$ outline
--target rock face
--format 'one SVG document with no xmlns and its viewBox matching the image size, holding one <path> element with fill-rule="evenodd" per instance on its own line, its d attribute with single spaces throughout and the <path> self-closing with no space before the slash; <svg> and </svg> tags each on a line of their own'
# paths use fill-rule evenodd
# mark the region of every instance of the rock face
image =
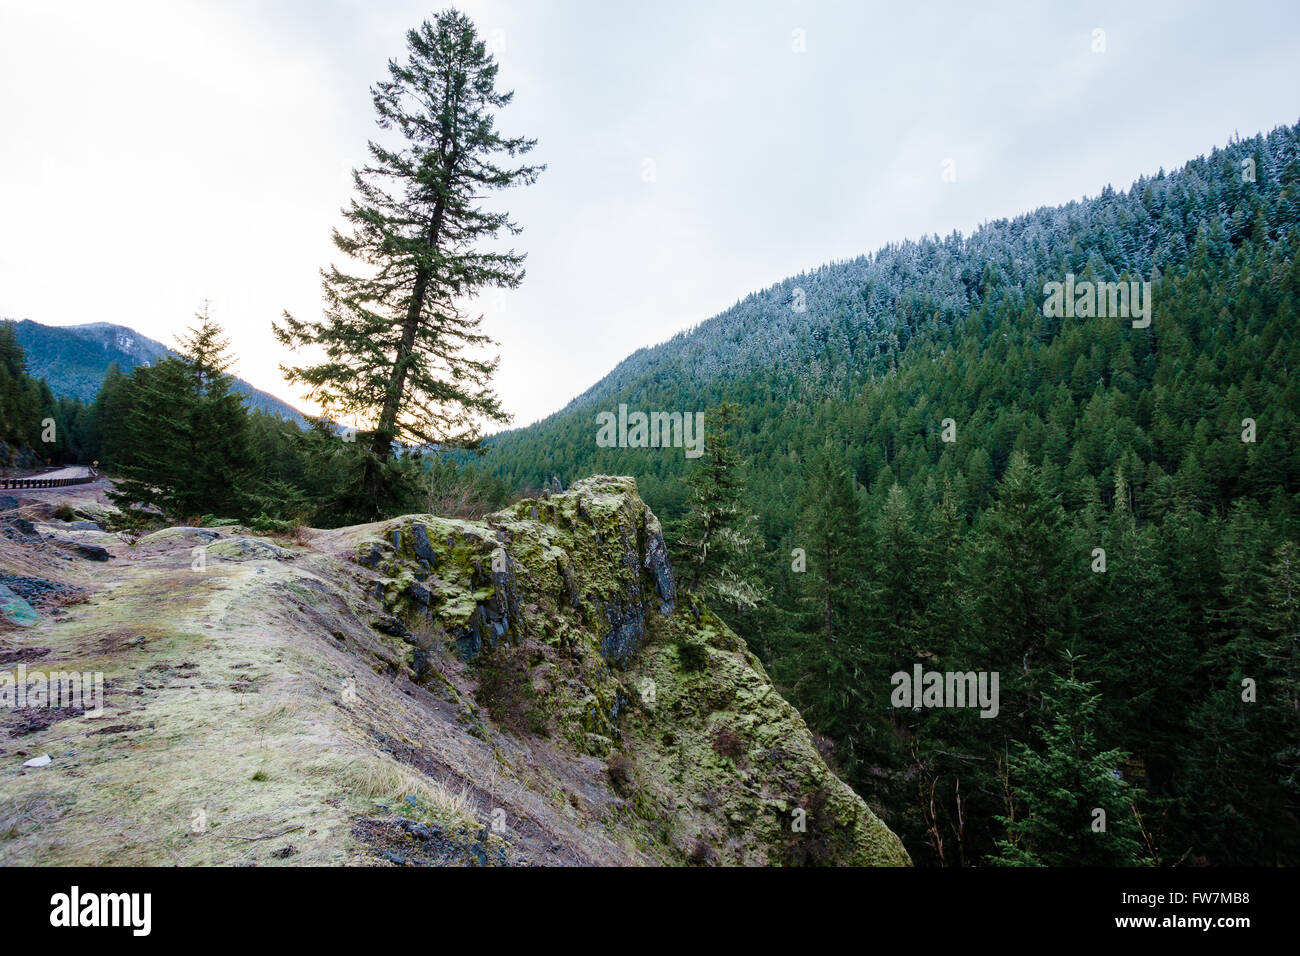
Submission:
<svg viewBox="0 0 1300 956">
<path fill-rule="evenodd" d="M 900 841 L 824 763 L 802 718 L 778 693 L 742 640 L 690 594 L 678 594 L 659 522 L 640 499 L 632 478 L 591 477 L 565 491 L 520 503 L 478 522 L 418 515 L 357 529 L 351 552 L 370 591 L 403 626 L 383 630 L 405 644 L 410 675 L 430 687 L 446 681 L 438 661 L 465 662 L 478 681 L 475 697 L 498 724 L 605 761 L 609 784 L 624 802 L 646 848 L 656 856 L 699 863 L 909 865 Z"/>
</svg>

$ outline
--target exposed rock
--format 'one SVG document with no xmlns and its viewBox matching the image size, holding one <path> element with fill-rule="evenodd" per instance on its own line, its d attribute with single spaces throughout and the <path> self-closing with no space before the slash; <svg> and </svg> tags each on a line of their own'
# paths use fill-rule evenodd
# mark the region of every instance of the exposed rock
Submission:
<svg viewBox="0 0 1300 956">
<path fill-rule="evenodd" d="M 94 522 L 86 520 L 81 520 L 63 521 L 56 519 L 49 519 L 47 523 L 53 526 L 69 530 L 103 532 L 102 527 Z"/>
<path fill-rule="evenodd" d="M 907 865 L 909 860 L 897 837 L 825 765 L 802 718 L 778 693 L 745 643 L 693 597 L 678 595 L 659 522 L 640 499 L 632 478 L 594 477 L 475 522 L 413 515 L 374 526 L 352 552 L 378 574 L 374 590 L 413 633 L 436 634 L 480 675 L 479 702 L 499 720 L 533 729 L 606 761 L 614 788 L 681 856 L 725 863 L 827 863 Z M 409 638 L 408 668 L 413 680 L 436 683 L 440 679 L 428 641 Z M 725 730 L 725 756 L 715 745 Z"/>
<path fill-rule="evenodd" d="M 18 595 L 7 586 L 0 584 L 0 616 L 12 623 L 26 627 L 32 626 L 39 623 L 39 616 L 27 601 Z"/>
<path fill-rule="evenodd" d="M 382 633 L 398 637 L 404 637 L 409 633 L 407 628 L 401 621 L 394 617 L 390 616 L 386 616 L 378 619 L 373 623 L 373 627 Z"/>
<path fill-rule="evenodd" d="M 12 590 L 12 592 L 36 607 L 49 607 L 84 599 L 86 591 L 79 587 L 39 578 L 17 576 L 0 571 L 0 584 Z"/>
<path fill-rule="evenodd" d="M 11 531 L 17 535 L 27 537 L 35 535 L 35 525 L 29 520 L 15 517 L 8 520 L 5 524 L 7 531 Z"/>
<path fill-rule="evenodd" d="M 429 539 L 427 527 L 417 524 L 412 527 L 412 534 L 413 548 L 417 558 L 431 567 L 436 565 L 436 556 Z"/>
<path fill-rule="evenodd" d="M 207 545 L 206 550 L 208 555 L 232 561 L 243 561 L 271 559 L 285 561 L 294 559 L 294 552 L 261 538 L 238 536 L 223 539 Z"/>
<path fill-rule="evenodd" d="M 94 561 L 108 561 L 112 556 L 105 548 L 101 546 L 77 542 L 73 542 L 69 545 L 75 553 L 84 558 Z"/>
<path fill-rule="evenodd" d="M 160 545 L 177 545 L 212 542 L 222 537 L 221 532 L 215 529 L 186 526 L 176 526 L 162 529 L 140 538 L 136 543 L 136 547 L 146 547 Z"/>
</svg>

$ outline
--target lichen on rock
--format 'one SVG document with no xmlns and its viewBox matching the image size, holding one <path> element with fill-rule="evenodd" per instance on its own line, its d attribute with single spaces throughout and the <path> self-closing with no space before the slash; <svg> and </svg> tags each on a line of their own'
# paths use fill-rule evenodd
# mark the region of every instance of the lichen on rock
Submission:
<svg viewBox="0 0 1300 956">
<path fill-rule="evenodd" d="M 898 839 L 824 763 L 802 718 L 779 694 L 742 640 L 690 594 L 678 594 L 660 525 L 629 477 L 595 476 L 544 498 L 524 500 L 479 522 L 416 514 L 366 527 L 351 552 L 369 576 L 371 592 L 408 628 L 410 676 L 421 682 L 434 681 L 438 654 L 453 652 L 479 674 L 479 702 L 502 725 L 551 737 L 574 751 L 607 760 L 611 784 L 637 822 L 647 851 L 690 862 L 790 864 L 908 865 L 909 859 Z"/>
</svg>

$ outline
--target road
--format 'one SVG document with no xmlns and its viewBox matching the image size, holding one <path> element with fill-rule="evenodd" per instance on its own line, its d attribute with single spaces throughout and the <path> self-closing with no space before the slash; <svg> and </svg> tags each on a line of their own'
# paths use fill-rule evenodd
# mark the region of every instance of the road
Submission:
<svg viewBox="0 0 1300 956">
<path fill-rule="evenodd" d="M 53 471 L 38 473 L 25 476 L 29 478 L 50 479 L 68 479 L 85 477 L 91 474 L 90 468 L 86 466 L 70 466 Z"/>
<path fill-rule="evenodd" d="M 17 488 L 11 487 L 10 480 L 0 481 L 0 494 L 18 492 L 43 496 L 53 493 L 68 493 L 73 489 L 79 489 L 82 493 L 105 489 L 110 485 L 101 475 L 97 480 L 74 483 L 79 479 L 91 478 L 92 472 L 88 466 L 71 466 L 51 471 L 22 476 Z M 60 481 L 69 483 L 56 487 L 31 487 L 28 482 Z"/>
</svg>

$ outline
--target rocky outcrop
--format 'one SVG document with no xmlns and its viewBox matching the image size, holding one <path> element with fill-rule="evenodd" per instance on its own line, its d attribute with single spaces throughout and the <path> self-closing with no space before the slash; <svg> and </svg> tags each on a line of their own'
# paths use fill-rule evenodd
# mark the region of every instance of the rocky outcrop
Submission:
<svg viewBox="0 0 1300 956">
<path fill-rule="evenodd" d="M 659 522 L 639 497 L 632 478 L 595 477 L 578 482 L 567 491 L 524 501 L 479 522 L 417 515 L 352 530 L 351 553 L 369 590 L 401 624 L 380 629 L 403 644 L 411 677 L 424 684 L 445 681 L 439 661 L 466 662 L 478 680 L 477 701 L 499 724 L 605 760 L 609 785 L 618 793 L 646 846 L 680 860 L 723 864 L 801 863 L 906 865 L 910 862 L 899 840 L 824 763 L 801 716 L 781 697 L 742 640 L 690 594 L 678 594 Z"/>
</svg>

